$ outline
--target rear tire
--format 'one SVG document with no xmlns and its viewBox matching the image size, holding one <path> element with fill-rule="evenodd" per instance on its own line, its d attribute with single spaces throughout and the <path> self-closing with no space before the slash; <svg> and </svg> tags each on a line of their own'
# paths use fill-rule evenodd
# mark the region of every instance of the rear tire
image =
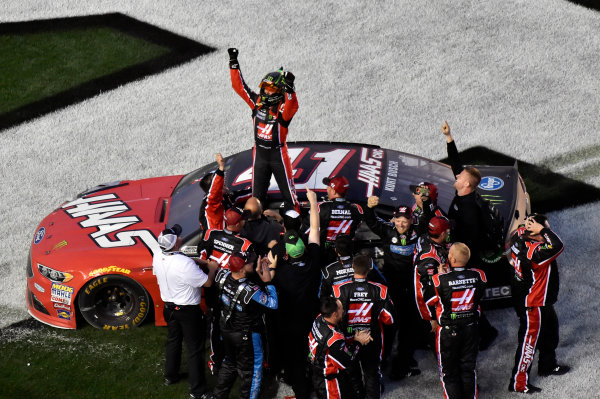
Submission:
<svg viewBox="0 0 600 399">
<path fill-rule="evenodd" d="M 81 313 L 87 322 L 95 328 L 114 331 L 128 329 L 138 326 L 143 322 L 150 310 L 150 299 L 148 294 L 139 283 L 127 277 L 119 275 L 103 275 L 89 281 L 81 288 L 78 299 L 78 306 Z"/>
</svg>

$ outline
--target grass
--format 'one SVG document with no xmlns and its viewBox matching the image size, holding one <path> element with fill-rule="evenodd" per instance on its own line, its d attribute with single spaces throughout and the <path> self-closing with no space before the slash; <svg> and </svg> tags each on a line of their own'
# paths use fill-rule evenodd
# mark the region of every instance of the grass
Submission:
<svg viewBox="0 0 600 399">
<path fill-rule="evenodd" d="M 134 65 L 147 61 L 165 54 L 170 51 L 167 47 L 160 46 L 106 27 L 98 27 L 65 31 L 24 34 L 14 34 L 0 35 L 0 54 L 6 55 L 0 64 L 0 114 L 4 113 L 72 88 L 89 81 Z"/>
</svg>

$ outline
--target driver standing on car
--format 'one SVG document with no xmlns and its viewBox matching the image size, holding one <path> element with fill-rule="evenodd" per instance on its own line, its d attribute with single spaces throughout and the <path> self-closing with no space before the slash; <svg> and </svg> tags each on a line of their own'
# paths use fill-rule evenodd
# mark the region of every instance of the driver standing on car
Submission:
<svg viewBox="0 0 600 399">
<path fill-rule="evenodd" d="M 243 78 L 239 66 L 238 58 L 239 51 L 235 48 L 228 48 L 230 73 L 233 88 L 251 108 L 254 128 L 254 137 L 252 191 L 254 197 L 258 198 L 262 204 L 267 204 L 267 193 L 271 177 L 274 176 L 284 201 L 286 208 L 299 210 L 299 205 L 295 190 L 292 165 L 288 152 L 286 141 L 289 125 L 298 108 L 298 101 L 296 96 L 294 83 L 295 77 L 292 73 L 281 68 L 266 75 L 259 84 L 260 94 L 256 93 L 248 87 Z"/>
<path fill-rule="evenodd" d="M 208 268 L 208 275 L 197 265 L 195 261 L 178 251 L 181 245 L 181 227 L 177 224 L 170 228 L 163 230 L 157 240 L 162 251 L 154 255 L 153 262 L 153 269 L 157 279 L 164 306 L 163 314 L 167 324 L 168 333 L 166 347 L 165 376 L 165 385 L 170 385 L 179 381 L 180 377 L 179 370 L 181 362 L 182 342 L 186 343 L 190 388 L 190 399 L 199 398 L 207 391 L 204 366 L 205 325 L 202 311 L 200 307 L 201 297 L 201 287 L 211 287 L 218 266 L 216 262 L 208 261 L 197 261 Z"/>
</svg>

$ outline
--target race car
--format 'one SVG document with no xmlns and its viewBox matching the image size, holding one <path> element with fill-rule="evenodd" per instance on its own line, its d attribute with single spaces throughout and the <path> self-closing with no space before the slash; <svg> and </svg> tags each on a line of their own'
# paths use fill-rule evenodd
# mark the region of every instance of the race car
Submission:
<svg viewBox="0 0 600 399">
<path fill-rule="evenodd" d="M 216 170 L 216 162 L 184 175 L 107 183 L 88 189 L 56 209 L 39 224 L 33 236 L 26 269 L 27 278 L 26 299 L 29 313 L 37 320 L 56 327 L 74 329 L 82 318 L 94 327 L 107 330 L 128 329 L 139 325 L 152 313 L 156 325 L 166 325 L 162 312 L 163 304 L 152 266 L 152 255 L 160 250 L 156 238 L 165 227 L 179 224 L 182 228 L 183 252 L 191 256 L 197 255 L 197 246 L 203 234 L 199 222 L 199 211 L 204 194 L 199 183 L 203 176 Z M 412 204 L 414 200 L 408 186 L 423 181 L 434 182 L 438 188 L 438 206 L 447 211 L 454 194 L 454 176 L 448 165 L 414 155 L 366 144 L 323 142 L 296 142 L 288 144 L 293 166 L 296 189 L 300 201 L 306 203 L 306 186 L 324 197 L 326 190 L 323 178 L 343 175 L 349 179 L 350 185 L 346 198 L 363 206 L 370 195 L 378 195 L 380 201 L 377 211 L 381 217 L 389 217 L 397 204 Z M 529 214 L 529 202 L 524 183 L 515 167 L 479 166 L 483 178 L 478 190 L 493 201 L 504 217 L 507 232 L 512 231 Z M 252 150 L 247 150 L 226 158 L 225 188 L 239 203 L 251 195 Z M 489 279 L 487 299 L 509 298 L 510 290 L 505 272 Z M 372 250 L 373 257 L 380 255 L 378 238 L 364 226 L 355 235 L 360 248 Z M 276 182 L 272 179 L 269 194 L 271 208 L 278 208 L 282 201 Z"/>
</svg>

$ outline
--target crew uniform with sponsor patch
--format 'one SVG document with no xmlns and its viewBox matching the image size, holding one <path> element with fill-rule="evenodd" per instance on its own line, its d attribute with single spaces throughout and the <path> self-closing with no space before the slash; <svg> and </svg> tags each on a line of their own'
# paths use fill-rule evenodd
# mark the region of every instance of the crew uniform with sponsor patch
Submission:
<svg viewBox="0 0 600 399">
<path fill-rule="evenodd" d="M 363 373 L 366 397 L 370 399 L 381 397 L 383 384 L 381 372 L 381 365 L 383 353 L 383 344 L 384 340 L 383 325 L 391 325 L 394 321 L 393 317 L 394 311 L 392 302 L 388 296 L 388 288 L 384 285 L 368 281 L 366 277 L 369 270 L 372 266 L 372 261 L 368 256 L 358 255 L 353 260 L 354 275 L 353 280 L 337 284 L 333 286 L 334 297 L 340 300 L 344 309 L 344 317 L 342 322 L 343 330 L 347 336 L 351 336 L 358 330 L 369 330 L 373 340 L 360 351 L 359 360 Z M 355 382 L 361 381 L 358 368 L 354 378 Z"/>
<path fill-rule="evenodd" d="M 352 340 L 346 340 L 345 336 L 338 328 L 343 316 L 343 308 L 340 300 L 330 297 L 323 297 L 321 301 L 321 312 L 314 321 L 308 338 L 309 346 L 309 357 L 312 367 L 313 386 L 318 399 L 330 399 L 353 398 L 356 393 L 352 391 L 353 387 L 348 370 L 354 366 L 361 346 L 369 343 L 372 339 L 369 333 L 363 330 L 357 331 Z"/>
<path fill-rule="evenodd" d="M 278 70 L 265 75 L 260 84 L 260 95 L 250 89 L 245 82 L 239 69 L 238 50 L 234 48 L 228 49 L 230 60 L 229 64 L 232 86 L 236 93 L 251 107 L 254 130 L 253 169 L 252 187 L 253 196 L 257 197 L 262 203 L 266 203 L 268 189 L 271 176 L 273 174 L 285 203 L 288 208 L 300 210 L 295 191 L 292 166 L 286 142 L 289 125 L 299 107 L 294 85 L 295 76 L 289 71 Z"/>
<path fill-rule="evenodd" d="M 235 379 L 239 375 L 241 379 L 239 398 L 257 398 L 262 378 L 263 356 L 263 348 L 261 335 L 264 331 L 264 325 L 262 319 L 264 309 L 275 309 L 279 306 L 275 287 L 271 284 L 269 271 L 259 261 L 257 268 L 264 268 L 259 272 L 262 280 L 265 284 L 265 292 L 248 278 L 252 274 L 257 260 L 256 254 L 240 252 L 232 255 L 229 261 L 229 270 L 220 268 L 215 279 L 218 289 L 220 305 L 220 327 L 225 349 L 225 357 L 219 370 L 216 385 L 213 393 L 216 399 L 227 398 Z"/>
<path fill-rule="evenodd" d="M 547 218 L 543 215 L 536 214 L 527 219 L 525 227 L 520 227 L 511 238 L 511 262 L 514 268 L 514 277 L 512 283 L 512 292 L 515 309 L 520 322 L 518 334 L 518 345 L 515 355 L 515 362 L 509 387 L 510 391 L 525 392 L 536 392 L 542 390 L 529 384 L 529 374 L 533 361 L 535 350 L 539 348 L 538 374 L 541 376 L 566 374 L 571 367 L 557 364 L 555 351 L 559 341 L 559 328 L 558 319 L 553 306 L 557 299 L 559 288 L 559 279 L 556 258 L 562 253 L 564 246 L 560 238 L 548 227 Z"/>
<path fill-rule="evenodd" d="M 449 224 L 448 220 L 444 217 L 435 217 L 430 220 L 427 234 L 420 237 L 415 248 L 414 263 L 414 283 L 415 299 L 419 313 L 423 320 L 431 321 L 435 314 L 435 310 L 434 306 L 428 306 L 427 302 L 435 296 L 435 290 L 433 284 L 433 278 L 438 272 L 439 266 L 446 265 L 448 254 L 446 244 L 446 238 L 448 234 Z"/>
<path fill-rule="evenodd" d="M 319 297 L 323 297 L 332 296 L 333 292 L 332 286 L 341 282 L 351 280 L 354 273 L 352 266 L 353 258 L 353 246 L 352 239 L 346 235 L 337 235 L 335 247 L 335 251 L 338 256 L 338 260 L 326 266 L 322 269 L 321 284 L 319 292 Z M 377 267 L 373 267 L 367 277 L 368 280 L 382 284 L 386 284 L 386 280 Z"/>
<path fill-rule="evenodd" d="M 321 233 L 321 244 L 325 251 L 325 257 L 324 262 L 329 263 L 335 261 L 336 256 L 334 251 L 335 241 L 338 235 L 344 234 L 354 238 L 355 234 L 363 219 L 363 210 L 361 206 L 346 200 L 345 197 L 346 193 L 349 188 L 349 183 L 347 178 L 343 176 L 336 176 L 332 178 L 324 178 L 323 182 L 327 187 L 327 192 L 328 200 L 319 203 L 318 210 L 320 219 Z"/>
<path fill-rule="evenodd" d="M 204 236 L 198 247 L 198 251 L 201 259 L 208 259 L 217 262 L 221 268 L 228 268 L 229 260 L 232 253 L 241 252 L 253 252 L 252 242 L 236 234 L 242 229 L 244 222 L 241 209 L 234 207 L 226 211 L 224 218 L 226 226 L 224 229 L 211 229 L 206 231 Z M 219 316 L 219 312 L 218 308 L 220 304 L 216 299 L 214 288 L 206 293 L 206 298 L 208 306 L 212 309 L 212 316 L 210 322 L 210 334 L 211 352 L 209 362 L 209 367 L 212 374 L 216 374 L 216 370 L 219 366 L 223 357 L 223 350 L 218 321 Z"/>
<path fill-rule="evenodd" d="M 392 361 L 391 379 L 396 380 L 406 377 L 420 374 L 420 370 L 414 367 L 413 358 L 414 350 L 424 323 L 420 317 L 414 300 L 413 267 L 413 258 L 417 240 L 417 235 L 412 225 L 412 212 L 408 206 L 401 205 L 394 211 L 391 221 L 387 222 L 375 215 L 375 208 L 379 202 L 379 197 L 373 196 L 368 199 L 365 214 L 365 221 L 371 230 L 381 238 L 384 256 L 383 273 L 390 291 L 390 296 L 395 306 L 397 322 L 402 316 L 402 327 L 397 326 L 396 331 L 387 335 L 386 350 L 386 355 L 391 354 L 392 344 L 397 333 L 398 339 L 397 352 Z"/>
<path fill-rule="evenodd" d="M 436 295 L 427 304 L 436 304 L 436 318 L 438 324 L 436 330 L 436 349 L 440 371 L 440 376 L 445 398 L 450 399 L 477 398 L 477 382 L 475 368 L 479 345 L 478 322 L 480 315 L 480 301 L 484 294 L 486 279 L 485 274 L 479 270 L 466 268 L 470 252 L 467 246 L 461 243 L 455 243 L 450 249 L 448 257 L 451 268 L 449 272 L 432 276 Z"/>
</svg>

